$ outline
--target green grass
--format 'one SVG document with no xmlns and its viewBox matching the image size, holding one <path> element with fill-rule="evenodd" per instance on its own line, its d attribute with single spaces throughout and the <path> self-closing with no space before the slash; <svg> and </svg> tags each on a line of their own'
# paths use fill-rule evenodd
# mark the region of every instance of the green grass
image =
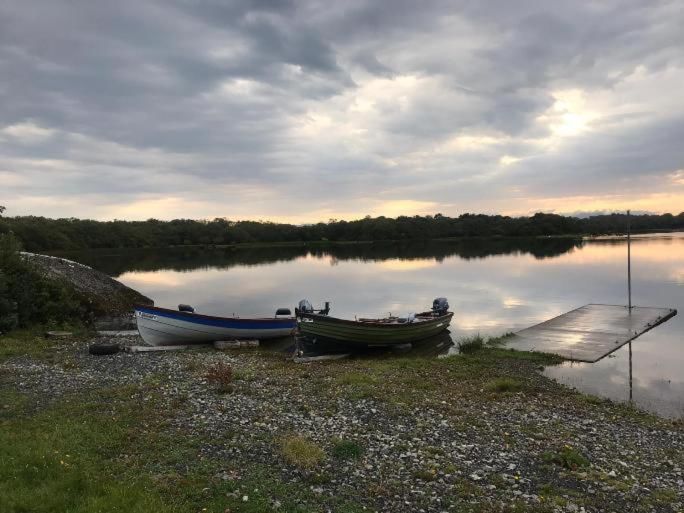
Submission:
<svg viewBox="0 0 684 513">
<path fill-rule="evenodd" d="M 51 513 L 57 511 L 73 513 L 109 512 L 132 512 L 179 513 L 189 511 L 216 513 L 227 511 L 257 513 L 273 510 L 273 497 L 281 503 L 279 513 L 312 513 L 319 510 L 315 503 L 315 497 L 308 487 L 281 481 L 271 467 L 256 462 L 245 467 L 233 467 L 240 477 L 236 482 L 216 479 L 217 472 L 230 469 L 231 462 L 201 458 L 198 451 L 205 442 L 201 437 L 188 438 L 166 430 L 168 408 L 159 408 L 158 397 L 143 387 L 131 385 L 114 389 L 101 389 L 91 395 L 81 394 L 66 397 L 57 405 L 48 407 L 36 413 L 33 398 L 0 387 L 0 504 L 2 513 Z M 322 460 L 326 454 L 318 446 L 297 436 L 283 440 L 283 449 L 299 464 L 309 468 Z M 336 511 L 355 513 L 362 511 L 361 506 L 336 499 L 331 503 Z M 315 474 L 310 479 L 311 484 L 322 483 L 330 478 Z"/>
<path fill-rule="evenodd" d="M 583 397 L 583 401 L 591 405 L 599 405 L 607 401 L 606 400 L 606 399 L 590 394 L 585 394 Z"/>
<path fill-rule="evenodd" d="M 428 482 L 436 480 L 437 476 L 437 473 L 435 469 L 421 469 L 416 471 L 415 471 L 413 475 L 417 479 Z"/>
<path fill-rule="evenodd" d="M 26 399 L 13 393 L 3 392 L 0 402 L 3 406 L 3 413 L 0 419 L 0 495 L 5 513 L 68 511 L 72 513 L 100 511 L 158 512 L 175 511 L 151 488 L 149 479 L 142 475 L 126 479 L 124 468 L 115 462 L 131 441 L 125 422 L 117 422 L 117 415 L 109 416 L 91 412 L 86 408 L 70 403 L 38 414 L 30 418 L 25 417 Z"/>
<path fill-rule="evenodd" d="M 70 344 L 75 340 L 85 337 L 88 333 L 86 329 L 82 327 L 75 326 L 68 329 L 74 333 L 74 337 L 66 339 L 49 339 L 44 336 L 46 330 L 42 327 L 36 327 L 31 329 L 19 330 L 15 330 L 6 334 L 0 335 L 0 362 L 4 361 L 10 358 L 21 356 L 25 356 L 44 361 L 49 361 L 56 360 L 55 351 L 53 351 L 63 345 Z"/>
<path fill-rule="evenodd" d="M 502 393 L 509 392 L 517 392 L 523 389 L 523 384 L 519 380 L 512 378 L 504 377 L 500 377 L 487 382 L 484 387 L 484 389 L 490 392 Z"/>
<path fill-rule="evenodd" d="M 376 385 L 379 379 L 374 375 L 369 374 L 369 369 L 365 372 L 355 371 L 343 373 L 336 377 L 334 382 L 339 392 L 349 399 L 356 401 L 364 399 L 379 398 L 378 390 Z"/>
<path fill-rule="evenodd" d="M 349 440 L 337 440 L 333 441 L 332 456 L 338 459 L 359 459 L 363 454 L 363 447 L 356 442 Z"/>
<path fill-rule="evenodd" d="M 542 458 L 545 463 L 551 463 L 571 470 L 575 470 L 581 467 L 587 467 L 590 463 L 588 459 L 579 451 L 567 445 L 566 445 L 561 448 L 543 453 Z"/>
<path fill-rule="evenodd" d="M 290 464 L 300 468 L 309 469 L 314 468 L 325 459 L 325 453 L 322 448 L 312 441 L 298 435 L 290 435 L 283 437 L 280 441 L 280 451 L 285 460 Z"/>
<path fill-rule="evenodd" d="M 457 343 L 458 348 L 460 353 L 467 354 L 473 353 L 479 351 L 483 349 L 485 345 L 485 339 L 480 335 L 478 334 L 474 336 L 461 338 Z"/>
<path fill-rule="evenodd" d="M 376 383 L 377 379 L 373 376 L 367 373 L 357 372 L 347 372 L 340 375 L 336 378 L 337 383 L 341 385 L 352 386 L 356 386 L 371 385 Z"/>
<path fill-rule="evenodd" d="M 651 496 L 654 501 L 659 504 L 670 504 L 676 501 L 677 497 L 677 493 L 674 489 L 670 488 L 662 488 L 653 491 Z"/>
<path fill-rule="evenodd" d="M 498 337 L 490 337 L 486 339 L 479 334 L 466 337 L 463 337 L 457 341 L 457 346 L 461 354 L 471 354 L 482 350 L 486 348 L 500 348 L 505 345 L 507 339 L 514 334 L 510 332 Z"/>
</svg>

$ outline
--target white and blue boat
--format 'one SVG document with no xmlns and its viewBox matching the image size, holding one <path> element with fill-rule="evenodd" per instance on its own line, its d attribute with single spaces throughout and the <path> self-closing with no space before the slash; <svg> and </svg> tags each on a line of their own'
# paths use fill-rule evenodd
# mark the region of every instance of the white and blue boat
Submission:
<svg viewBox="0 0 684 513">
<path fill-rule="evenodd" d="M 188 305 L 179 305 L 179 310 L 174 310 L 150 306 L 135 306 L 135 316 L 139 333 L 147 344 L 154 346 L 183 345 L 190 344 L 211 343 L 216 341 L 242 339 L 268 339 L 285 337 L 293 334 L 297 324 L 289 309 L 278 309 L 274 317 L 270 318 L 255 318 L 223 317 L 211 316 L 195 313 L 193 308 Z"/>
</svg>

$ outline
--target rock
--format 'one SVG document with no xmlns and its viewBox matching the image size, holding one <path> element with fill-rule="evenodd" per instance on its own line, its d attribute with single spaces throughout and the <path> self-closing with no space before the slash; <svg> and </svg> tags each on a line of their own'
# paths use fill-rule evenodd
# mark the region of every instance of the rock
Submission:
<svg viewBox="0 0 684 513">
<path fill-rule="evenodd" d="M 135 304 L 154 305 L 152 300 L 107 275 L 88 266 L 62 258 L 23 252 L 22 257 L 36 265 L 47 278 L 66 282 L 82 297 L 87 299 L 91 310 L 95 317 L 129 316 Z"/>
<path fill-rule="evenodd" d="M 73 332 L 63 331 L 49 331 L 44 334 L 48 338 L 53 338 L 62 339 L 69 338 L 73 336 Z"/>
</svg>

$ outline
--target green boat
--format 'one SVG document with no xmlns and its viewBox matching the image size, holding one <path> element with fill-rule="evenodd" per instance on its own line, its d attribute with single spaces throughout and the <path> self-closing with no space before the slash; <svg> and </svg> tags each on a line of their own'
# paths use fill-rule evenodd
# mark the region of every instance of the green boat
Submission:
<svg viewBox="0 0 684 513">
<path fill-rule="evenodd" d="M 315 311 L 307 300 L 302 300 L 296 310 L 299 331 L 302 335 L 313 338 L 321 337 L 327 339 L 331 339 L 346 343 L 370 346 L 386 346 L 407 344 L 434 336 L 447 329 L 453 316 L 453 312 L 448 311 L 449 306 L 446 298 L 438 298 L 433 301 L 433 310 L 404 317 L 389 316 L 385 318 L 373 319 L 362 318 L 354 320 L 341 319 L 328 316 L 329 302 L 323 310 Z"/>
</svg>

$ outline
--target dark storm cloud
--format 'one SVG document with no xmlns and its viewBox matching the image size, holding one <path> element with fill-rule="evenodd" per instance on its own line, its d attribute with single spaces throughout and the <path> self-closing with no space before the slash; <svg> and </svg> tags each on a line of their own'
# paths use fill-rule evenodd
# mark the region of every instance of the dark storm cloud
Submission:
<svg viewBox="0 0 684 513">
<path fill-rule="evenodd" d="M 516 188 L 538 196 L 565 194 L 607 194 L 616 187 L 636 191 L 645 180 L 660 184 L 684 165 L 680 144 L 684 117 L 678 91 L 684 77 L 684 13 L 681 3 L 610 0 L 605 2 L 492 1 L 484 2 L 411 1 L 381 2 L 354 0 L 344 2 L 239 0 L 187 0 L 148 2 L 21 2 L 17 0 L 0 3 L 0 179 L 8 192 L 21 199 L 14 212 L 34 211 L 41 198 L 99 196 L 111 204 L 127 205 L 143 198 L 180 197 L 225 207 L 225 214 L 248 212 L 254 195 L 263 194 L 264 202 L 253 216 L 275 216 L 284 209 L 294 216 L 320 211 L 361 212 L 379 201 L 404 200 L 440 204 L 446 213 L 474 204 L 484 210 L 501 207 L 500 200 Z M 230 206 L 222 200 L 227 190 L 235 193 Z M 241 200 L 237 184 L 245 184 L 246 197 Z"/>
</svg>

